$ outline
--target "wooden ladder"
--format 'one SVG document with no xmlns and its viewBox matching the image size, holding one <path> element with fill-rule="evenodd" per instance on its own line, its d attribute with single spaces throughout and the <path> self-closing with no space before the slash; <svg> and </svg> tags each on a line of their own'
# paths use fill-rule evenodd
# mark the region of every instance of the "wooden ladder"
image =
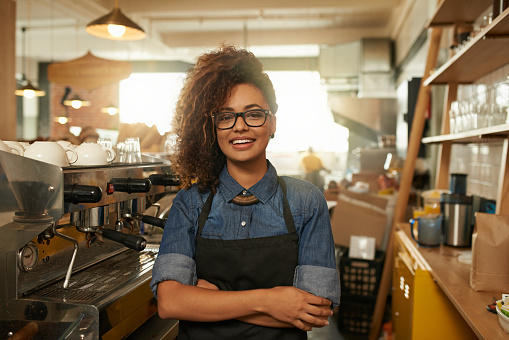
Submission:
<svg viewBox="0 0 509 340">
<path fill-rule="evenodd" d="M 442 28 L 438 27 L 430 28 L 430 39 L 424 76 L 421 82 L 416 105 L 415 112 L 410 133 L 408 148 L 399 190 L 389 237 L 383 269 L 372 322 L 369 335 L 369 340 L 377 340 L 380 334 L 381 324 L 383 320 L 387 298 L 391 285 L 393 261 L 393 246 L 396 229 L 396 225 L 404 221 L 410 192 L 415 169 L 415 165 L 423 133 L 426 111 L 428 110 L 430 101 L 430 86 L 423 85 L 425 78 L 429 76 L 436 66 L 442 32 Z M 445 149 L 440 150 L 440 152 L 450 153 L 450 145 L 449 150 Z"/>
</svg>

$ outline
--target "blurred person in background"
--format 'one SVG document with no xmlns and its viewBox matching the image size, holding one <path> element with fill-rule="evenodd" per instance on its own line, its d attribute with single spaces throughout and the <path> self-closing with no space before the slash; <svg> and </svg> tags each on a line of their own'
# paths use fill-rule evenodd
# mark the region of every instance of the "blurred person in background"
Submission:
<svg viewBox="0 0 509 340">
<path fill-rule="evenodd" d="M 309 146 L 308 152 L 303 155 L 301 159 L 301 166 L 304 170 L 304 180 L 305 180 L 313 184 L 320 189 L 320 191 L 324 192 L 325 186 L 324 178 L 321 172 L 323 170 L 330 173 L 329 169 L 325 168 L 320 157 L 315 154 L 313 148 Z"/>
</svg>

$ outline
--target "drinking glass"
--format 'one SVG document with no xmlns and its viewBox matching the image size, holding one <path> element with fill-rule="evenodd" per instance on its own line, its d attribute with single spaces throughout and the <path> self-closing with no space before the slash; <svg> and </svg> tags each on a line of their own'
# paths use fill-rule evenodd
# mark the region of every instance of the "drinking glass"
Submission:
<svg viewBox="0 0 509 340">
<path fill-rule="evenodd" d="M 126 159 L 125 144 L 126 143 L 120 142 L 116 144 L 117 151 L 117 162 L 120 163 L 124 163 Z"/>
<path fill-rule="evenodd" d="M 142 162 L 141 155 L 139 138 L 135 137 L 125 138 L 125 163 L 140 163 Z"/>
<path fill-rule="evenodd" d="M 112 143 L 110 138 L 99 138 L 97 142 L 99 144 L 104 147 L 111 148 L 112 148 Z"/>
<path fill-rule="evenodd" d="M 450 124 L 449 133 L 452 134 L 456 133 L 456 127 L 455 122 L 456 124 L 456 119 L 454 110 L 450 110 L 449 113 Z"/>
<path fill-rule="evenodd" d="M 479 105 L 479 106 L 477 118 L 477 124 L 478 128 L 483 128 L 487 127 L 487 118 L 489 109 L 488 104 L 484 103 L 480 104 Z"/>
</svg>

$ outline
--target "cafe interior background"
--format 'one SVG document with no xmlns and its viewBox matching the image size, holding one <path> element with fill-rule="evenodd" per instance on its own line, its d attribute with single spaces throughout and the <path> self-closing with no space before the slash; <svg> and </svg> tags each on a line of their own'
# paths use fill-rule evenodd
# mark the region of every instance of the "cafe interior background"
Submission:
<svg viewBox="0 0 509 340">
<path fill-rule="evenodd" d="M 437 7 L 437 0 L 312 0 L 213 1 L 61 0 L 0 0 L 1 42 L 0 100 L 3 104 L 0 140 L 57 140 L 74 133 L 76 137 L 85 126 L 92 126 L 103 138 L 111 138 L 113 145 L 127 137 L 139 136 L 143 153 L 157 155 L 166 154 L 171 143 L 170 124 L 172 113 L 185 73 L 197 56 L 223 42 L 248 48 L 261 60 L 274 83 L 279 104 L 277 134 L 268 146 L 268 156 L 281 175 L 302 176 L 299 159 L 310 146 L 319 154 L 330 173 L 325 174 L 326 182 L 357 179 L 377 186 L 376 176 L 384 174 L 399 181 L 406 156 L 414 110 L 430 44 L 427 24 Z M 455 145 L 450 172 L 468 172 L 469 190 L 492 200 L 496 199 L 501 157 L 504 151 L 501 143 L 487 149 L 478 145 Z M 106 39 L 91 35 L 86 30 L 87 24 L 117 8 L 144 30 L 145 36 L 138 40 Z M 423 175 L 418 190 L 433 189 L 438 150 L 437 145 L 425 145 L 417 160 L 414 174 Z M 433 86 L 424 131 L 426 137 L 440 134 L 446 86 Z M 443 64 L 450 56 L 455 37 L 452 27 L 445 27 L 438 54 L 438 65 Z M 28 82 L 45 91 L 45 96 L 28 98 L 14 95 L 16 89 Z M 491 74 L 484 82 L 489 87 L 506 78 L 508 71 L 504 68 Z M 63 103 L 77 97 L 83 100 L 84 106 L 76 108 Z M 500 86 L 501 102 L 508 99 L 507 85 Z M 392 168 L 387 167 L 388 153 L 392 156 Z"/>
<path fill-rule="evenodd" d="M 378 148 L 380 136 L 401 134 L 398 152 L 404 157 L 407 141 L 407 124 L 404 120 L 408 82 L 413 77 L 421 77 L 427 42 L 422 38 L 426 17 L 418 13 L 433 11 L 435 1 L 402 1 L 398 0 L 370 1 L 301 1 L 289 3 L 285 1 L 269 1 L 253 4 L 246 2 L 181 2 L 151 1 L 144 5 L 136 1 L 120 0 L 117 5 L 128 17 L 145 30 L 146 38 L 135 41 L 118 41 L 98 38 L 87 33 L 85 29 L 88 23 L 114 9 L 115 1 L 56 1 L 16 0 L 15 22 L 11 22 L 16 37 L 15 50 L 15 76 L 18 85 L 26 78 L 47 92 L 46 96 L 29 99 L 17 97 L 16 129 L 5 129 L 3 139 L 33 140 L 40 138 L 60 139 L 68 131 L 77 135 L 82 127 L 89 125 L 97 129 L 101 137 L 111 137 L 114 143 L 125 124 L 141 123 L 162 135 L 169 131 L 172 112 L 185 72 L 197 55 L 224 42 L 247 47 L 261 59 L 275 84 L 281 109 L 278 113 L 278 133 L 269 146 L 269 154 L 282 173 L 300 176 L 299 155 L 310 147 L 319 153 L 332 171 L 326 179 L 338 181 L 360 170 L 360 154 L 362 149 Z M 80 59 L 89 53 L 98 58 L 130 62 L 133 70 L 129 78 L 92 88 L 48 81 L 48 65 Z M 161 152 L 165 148 L 163 139 L 152 138 L 150 146 L 141 141 L 144 152 Z M 88 105 L 77 109 L 61 104 L 75 96 L 85 99 Z M 104 112 L 109 105 L 119 108 L 118 114 L 110 115 Z M 77 64 L 74 68 L 78 78 L 85 76 L 75 69 L 83 66 Z"/>
</svg>

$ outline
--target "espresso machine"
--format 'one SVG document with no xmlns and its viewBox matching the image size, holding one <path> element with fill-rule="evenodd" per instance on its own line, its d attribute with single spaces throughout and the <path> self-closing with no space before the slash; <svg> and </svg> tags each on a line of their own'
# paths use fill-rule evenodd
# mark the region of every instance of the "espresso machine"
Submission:
<svg viewBox="0 0 509 340">
<path fill-rule="evenodd" d="M 143 213 L 162 198 L 178 190 L 178 178 L 172 175 L 169 161 L 143 154 L 141 164 L 111 164 L 107 166 L 77 166 L 61 167 L 0 151 L 0 339 L 18 335 L 40 339 L 126 339 L 151 320 L 157 312 L 156 302 L 149 287 L 152 268 L 159 247 L 155 244 L 148 244 L 142 234 L 144 222 L 164 227 L 164 220 Z"/>
</svg>

